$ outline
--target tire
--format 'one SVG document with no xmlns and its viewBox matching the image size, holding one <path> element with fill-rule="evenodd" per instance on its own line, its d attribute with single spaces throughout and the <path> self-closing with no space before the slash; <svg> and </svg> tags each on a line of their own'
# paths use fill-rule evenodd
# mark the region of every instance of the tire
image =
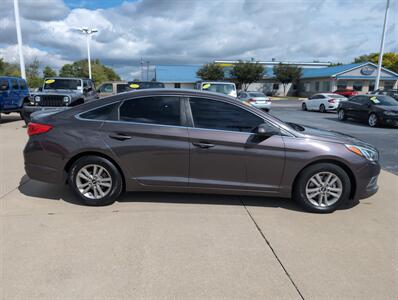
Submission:
<svg viewBox="0 0 398 300">
<path fill-rule="evenodd" d="M 293 196 L 294 200 L 298 201 L 305 210 L 316 213 L 330 213 L 334 211 L 349 200 L 351 189 L 351 182 L 349 177 L 345 171 L 340 167 L 331 163 L 319 163 L 309 166 L 302 171 L 301 171 L 293 190 Z M 328 186 L 326 182 L 331 173 L 335 177 L 331 177 L 330 181 L 332 184 Z M 324 185 L 317 179 L 316 174 L 323 180 Z M 321 183 L 318 187 L 314 182 Z M 312 198 L 308 196 L 314 195 Z M 332 194 L 325 194 L 327 193 L 334 193 Z M 325 202 L 325 195 L 327 200 Z M 313 180 L 315 176 L 315 182 Z"/>
<path fill-rule="evenodd" d="M 341 108 L 338 112 L 338 119 L 341 121 L 345 121 L 347 118 L 344 110 L 342 109 Z"/>
<path fill-rule="evenodd" d="M 307 108 L 305 103 L 302 103 L 302 109 L 303 111 L 307 111 Z"/>
<path fill-rule="evenodd" d="M 78 159 L 71 167 L 68 176 L 68 184 L 73 192 L 83 204 L 91 206 L 100 206 L 109 205 L 115 202 L 116 200 L 121 194 L 123 190 L 123 185 L 122 176 L 116 166 L 111 162 L 103 157 L 95 156 L 86 156 Z M 83 189 L 90 189 L 84 194 L 80 191 Z M 100 195 L 99 187 L 104 195 Z M 85 169 L 89 174 L 84 173 Z M 89 176 L 90 173 L 92 177 L 90 179 Z M 83 175 L 88 179 L 84 179 Z"/>
<path fill-rule="evenodd" d="M 379 123 L 378 120 L 377 115 L 375 113 L 371 113 L 368 117 L 368 125 L 371 127 L 377 127 Z"/>
<path fill-rule="evenodd" d="M 325 108 L 324 104 L 321 104 L 319 108 L 319 110 L 321 113 L 325 113 L 326 112 L 326 108 Z"/>
</svg>

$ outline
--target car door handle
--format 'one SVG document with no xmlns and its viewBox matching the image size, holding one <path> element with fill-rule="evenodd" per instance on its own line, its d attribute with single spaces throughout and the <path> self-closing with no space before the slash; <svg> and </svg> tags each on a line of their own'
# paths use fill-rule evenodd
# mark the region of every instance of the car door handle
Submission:
<svg viewBox="0 0 398 300">
<path fill-rule="evenodd" d="M 215 145 L 213 144 L 208 143 L 204 142 L 192 142 L 192 145 L 199 148 L 203 148 L 203 149 L 215 147 Z"/>
<path fill-rule="evenodd" d="M 112 134 L 108 136 L 110 137 L 110 138 L 122 141 L 125 140 L 131 139 L 132 137 L 127 135 L 121 134 Z"/>
</svg>

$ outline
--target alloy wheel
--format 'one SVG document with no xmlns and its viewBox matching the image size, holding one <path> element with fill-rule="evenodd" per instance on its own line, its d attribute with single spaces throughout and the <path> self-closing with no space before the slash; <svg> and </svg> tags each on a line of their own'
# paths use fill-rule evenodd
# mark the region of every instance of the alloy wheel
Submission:
<svg viewBox="0 0 398 300">
<path fill-rule="evenodd" d="M 80 193 L 84 196 L 90 199 L 95 199 L 97 200 L 103 198 L 109 194 L 111 190 L 112 186 L 112 178 L 108 170 L 102 166 L 95 164 L 90 164 L 81 168 L 78 172 L 76 176 L 76 185 Z"/>
<path fill-rule="evenodd" d="M 340 120 L 344 120 L 345 118 L 345 113 L 343 109 L 340 109 L 338 112 L 338 119 Z"/>
<path fill-rule="evenodd" d="M 375 114 L 371 114 L 368 119 L 368 122 L 369 126 L 374 127 L 377 125 L 377 116 Z"/>
<path fill-rule="evenodd" d="M 307 198 L 314 206 L 321 207 L 328 207 L 336 203 L 340 198 L 343 192 L 343 185 L 341 180 L 336 174 L 329 172 L 319 172 L 312 176 L 308 181 L 306 185 L 305 192 Z"/>
</svg>

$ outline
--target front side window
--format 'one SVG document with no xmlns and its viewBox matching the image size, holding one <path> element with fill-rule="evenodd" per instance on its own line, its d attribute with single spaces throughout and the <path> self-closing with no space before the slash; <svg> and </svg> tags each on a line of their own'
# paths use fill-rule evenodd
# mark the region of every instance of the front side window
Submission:
<svg viewBox="0 0 398 300">
<path fill-rule="evenodd" d="M 180 109 L 180 102 L 178 97 L 170 96 L 159 96 L 157 97 L 149 97 L 133 99 L 125 101 L 120 108 L 120 121 L 164 125 L 181 126 Z"/>
<path fill-rule="evenodd" d="M 200 98 L 190 98 L 190 104 L 194 123 L 194 127 L 198 128 L 244 132 L 251 132 L 260 124 L 264 123 L 263 119 L 237 106 L 227 103 L 219 101 Z"/>
<path fill-rule="evenodd" d="M 18 81 L 16 79 L 12 79 L 11 81 L 12 89 L 14 90 L 18 90 L 19 88 Z"/>
<path fill-rule="evenodd" d="M 100 92 L 105 93 L 112 93 L 113 91 L 113 86 L 110 82 L 110 84 L 103 84 L 100 88 Z"/>
</svg>

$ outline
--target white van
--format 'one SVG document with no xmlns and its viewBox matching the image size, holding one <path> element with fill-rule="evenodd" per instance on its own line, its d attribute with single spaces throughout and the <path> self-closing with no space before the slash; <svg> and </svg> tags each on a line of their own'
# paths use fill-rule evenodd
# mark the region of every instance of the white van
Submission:
<svg viewBox="0 0 398 300">
<path fill-rule="evenodd" d="M 195 89 L 208 91 L 226 94 L 226 95 L 231 96 L 236 98 L 237 97 L 237 93 L 235 84 L 230 82 L 216 82 L 200 81 L 202 82 L 197 82 L 195 86 Z"/>
</svg>

